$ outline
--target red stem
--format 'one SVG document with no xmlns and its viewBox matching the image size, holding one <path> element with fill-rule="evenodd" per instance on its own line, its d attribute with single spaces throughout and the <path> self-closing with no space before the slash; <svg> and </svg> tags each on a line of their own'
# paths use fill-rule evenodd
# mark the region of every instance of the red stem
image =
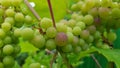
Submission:
<svg viewBox="0 0 120 68">
<path fill-rule="evenodd" d="M 52 18 L 53 24 L 53 25 L 56 29 L 56 26 L 54 16 L 52 9 L 52 6 L 50 0 L 47 0 L 50 12 Z"/>
</svg>

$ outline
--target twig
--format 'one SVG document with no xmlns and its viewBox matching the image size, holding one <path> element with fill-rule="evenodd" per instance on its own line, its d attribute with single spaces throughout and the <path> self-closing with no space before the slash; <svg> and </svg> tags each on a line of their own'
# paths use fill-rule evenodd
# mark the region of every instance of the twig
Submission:
<svg viewBox="0 0 120 68">
<path fill-rule="evenodd" d="M 98 61 L 93 54 L 91 56 L 96 63 L 98 67 L 98 68 L 102 68 L 102 67 Z"/>
<path fill-rule="evenodd" d="M 30 11 L 31 11 L 38 21 L 42 20 L 41 19 L 37 12 L 35 11 L 33 7 L 29 4 L 28 0 L 24 0 L 25 5 L 26 4 Z"/>
<path fill-rule="evenodd" d="M 54 61 L 55 61 L 58 54 L 58 52 L 56 51 L 53 56 L 53 57 L 50 62 L 50 68 L 52 68 Z"/>
<path fill-rule="evenodd" d="M 52 9 L 52 6 L 50 0 L 47 0 L 50 12 L 52 18 L 53 24 L 53 25 L 56 29 L 56 26 L 54 16 Z"/>
</svg>

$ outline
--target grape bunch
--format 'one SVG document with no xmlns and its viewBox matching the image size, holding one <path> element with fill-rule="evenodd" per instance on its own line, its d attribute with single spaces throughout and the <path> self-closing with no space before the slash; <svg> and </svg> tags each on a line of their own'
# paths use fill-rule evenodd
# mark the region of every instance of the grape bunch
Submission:
<svg viewBox="0 0 120 68">
<path fill-rule="evenodd" d="M 111 0 L 74 0 L 76 1 L 71 7 L 71 13 L 72 11 L 71 17 L 69 20 L 63 19 L 58 22 L 55 23 L 55 26 L 53 26 L 53 22 L 50 18 L 44 17 L 42 18 L 40 22 L 36 21 L 37 20 L 34 21 L 32 17 L 26 12 L 28 10 L 24 10 L 20 8 L 20 4 L 22 3 L 22 0 L 0 0 L 0 68 L 11 68 L 14 66 L 15 62 L 15 58 L 20 51 L 20 47 L 18 43 L 19 43 L 19 38 L 21 38 L 25 41 L 27 41 L 32 44 L 37 48 L 42 49 L 47 49 L 51 51 L 54 50 L 67 54 L 65 53 L 79 53 L 82 51 L 88 50 L 93 46 L 105 49 L 109 49 L 113 42 L 115 41 L 117 37 L 115 33 L 115 29 L 118 29 L 120 26 L 120 10 L 119 3 L 114 2 Z M 30 64 L 30 68 L 31 68 L 35 67 L 40 68 L 40 64 L 38 62 Z"/>
<path fill-rule="evenodd" d="M 32 21 L 32 17 L 27 14 L 25 14 L 25 13 L 21 11 L 20 6 L 20 5 L 22 1 L 20 0 L 0 0 L 0 68 L 13 68 L 13 67 L 15 63 L 15 59 L 20 52 L 21 48 L 19 45 L 19 39 L 21 36 L 25 39 L 28 40 L 26 39 L 31 39 L 31 36 L 32 38 L 34 32 L 33 32 L 32 28 L 28 27 L 28 26 L 32 25 L 33 19 Z"/>
<path fill-rule="evenodd" d="M 53 23 L 51 19 L 45 17 L 41 19 L 41 20 L 38 24 L 38 25 L 40 29 L 35 31 L 34 33 L 34 37 L 31 40 L 29 39 L 32 44 L 36 47 L 40 49 L 57 50 L 60 52 L 67 53 L 78 53 L 82 51 L 87 50 L 92 46 L 98 47 L 101 48 L 107 49 L 111 48 L 112 43 L 116 40 L 117 37 L 115 33 L 115 29 L 117 29 L 120 27 L 119 22 L 120 21 L 119 18 L 120 18 L 119 11 L 120 10 L 119 3 L 113 2 L 110 0 L 83 0 L 78 0 L 71 6 L 71 10 L 72 12 L 71 17 L 69 20 L 63 19 L 58 22 L 55 23 L 55 26 L 53 26 Z M 31 34 L 33 34 L 32 31 Z M 41 31 L 42 29 L 42 33 Z M 27 32 L 26 30 L 25 32 Z M 26 35 L 25 37 L 27 37 Z"/>
</svg>

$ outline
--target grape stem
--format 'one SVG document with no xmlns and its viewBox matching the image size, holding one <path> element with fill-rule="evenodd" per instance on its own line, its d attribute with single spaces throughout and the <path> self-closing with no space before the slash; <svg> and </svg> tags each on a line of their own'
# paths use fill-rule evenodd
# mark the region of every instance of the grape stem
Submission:
<svg viewBox="0 0 120 68">
<path fill-rule="evenodd" d="M 68 58 L 67 57 L 65 53 L 64 55 L 64 53 L 59 51 L 59 52 L 62 57 L 64 62 L 67 66 L 67 68 L 73 68 L 73 66 L 68 62 Z"/>
<path fill-rule="evenodd" d="M 98 67 L 98 68 L 102 68 L 102 67 L 99 62 L 92 53 L 91 56 L 96 63 Z"/>
<path fill-rule="evenodd" d="M 41 19 L 37 12 L 35 11 L 33 7 L 29 4 L 28 0 L 24 0 L 24 2 L 29 9 L 31 11 L 38 21 L 42 20 Z"/>
<path fill-rule="evenodd" d="M 56 29 L 56 26 L 54 16 L 51 3 L 50 0 L 47 0 L 50 12 L 52 19 L 54 28 L 55 27 Z"/>
<path fill-rule="evenodd" d="M 53 57 L 50 62 L 50 68 L 54 67 L 53 66 L 54 61 L 55 61 L 58 54 L 58 52 L 56 51 L 53 56 Z"/>
</svg>

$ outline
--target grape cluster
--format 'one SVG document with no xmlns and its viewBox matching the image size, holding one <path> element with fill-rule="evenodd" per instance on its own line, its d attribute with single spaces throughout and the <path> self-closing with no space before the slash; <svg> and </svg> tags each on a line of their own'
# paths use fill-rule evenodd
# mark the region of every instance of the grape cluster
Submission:
<svg viewBox="0 0 120 68">
<path fill-rule="evenodd" d="M 44 49 L 44 48 L 49 50 L 53 50 L 55 49 L 62 52 L 67 53 L 71 53 L 71 52 L 75 53 L 79 53 L 81 51 L 87 50 L 93 45 L 97 46 L 96 47 L 108 49 L 111 47 L 108 45 L 112 45 L 113 41 L 115 41 L 117 37 L 114 31 L 115 29 L 119 28 L 119 12 L 120 8 L 118 3 L 114 2 L 113 2 L 110 0 L 83 0 L 85 1 L 77 0 L 76 3 L 71 6 L 71 10 L 72 12 L 71 17 L 69 20 L 63 19 L 55 24 L 57 25 L 55 26 L 53 26 L 53 23 L 51 19 L 45 17 L 41 19 L 41 20 L 39 23 L 39 28 L 43 31 L 41 32 L 40 30 L 40 35 L 38 30 L 35 31 L 35 35 L 34 36 L 30 41 L 35 47 Z M 27 37 L 26 35 L 25 37 Z M 31 33 L 32 35 L 32 32 Z"/>
<path fill-rule="evenodd" d="M 18 45 L 19 41 L 19 38 L 21 38 L 26 41 L 29 41 L 29 43 L 33 44 L 35 47 L 41 49 L 56 50 L 60 52 L 67 53 L 78 53 L 82 51 L 87 50 L 92 46 L 95 45 L 96 47 L 108 49 L 110 48 L 109 45 L 112 45 L 113 42 L 117 37 L 114 31 L 116 29 L 120 27 L 120 10 L 119 3 L 113 2 L 110 0 L 74 0 L 76 1 L 71 7 L 71 12 L 72 10 L 71 18 L 68 20 L 64 19 L 54 24 L 57 26 L 53 26 L 53 23 L 51 19 L 45 17 L 41 19 L 42 20 L 38 23 L 32 23 L 34 22 L 31 16 L 26 12 L 27 10 L 20 9 L 21 0 L 0 0 L 0 68 L 11 68 L 14 66 L 15 60 L 14 60 L 17 55 L 20 51 L 20 46 Z M 30 67 L 32 68 L 37 66 L 40 67 L 40 64 L 36 62 L 36 63 L 31 64 Z M 33 24 L 35 24 L 34 28 L 33 25 Z"/>
<path fill-rule="evenodd" d="M 27 14 L 23 14 L 25 13 L 21 12 L 20 5 L 22 1 L 20 0 L 0 0 L 0 68 L 13 68 L 13 67 L 15 63 L 15 59 L 18 54 L 19 54 L 21 49 L 18 43 L 19 43 L 19 39 L 21 36 L 25 39 L 31 39 L 31 36 L 32 38 L 34 32 L 33 31 L 30 27 L 27 27 L 33 24 L 31 24 L 32 22 L 32 17 Z"/>
</svg>

